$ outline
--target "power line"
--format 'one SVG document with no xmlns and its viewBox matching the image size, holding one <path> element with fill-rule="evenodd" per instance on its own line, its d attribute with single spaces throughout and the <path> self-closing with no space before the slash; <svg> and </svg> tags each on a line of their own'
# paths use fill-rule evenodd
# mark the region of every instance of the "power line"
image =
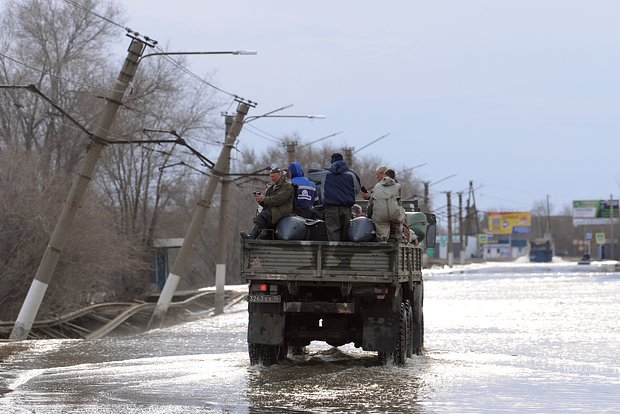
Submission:
<svg viewBox="0 0 620 414">
<path fill-rule="evenodd" d="M 231 97 L 235 100 L 240 100 L 245 102 L 246 100 L 240 96 L 231 92 L 225 90 L 207 81 L 193 72 L 187 68 L 170 56 L 163 54 L 161 56 L 179 69 L 186 74 L 192 78 L 210 87 Z M 155 45 L 155 49 L 161 52 L 161 53 L 165 53 L 165 51 Z M 256 105 L 256 103 L 251 101 L 246 101 L 251 104 Z"/>
<path fill-rule="evenodd" d="M 276 139 L 266 136 L 264 136 L 252 130 L 251 128 L 258 129 L 250 125 L 245 125 L 246 129 L 243 129 L 246 131 L 251 134 L 268 141 L 279 144 L 283 141 Z M 264 132 L 260 130 L 259 130 L 257 131 Z M 250 129 L 247 128 L 249 127 Z"/>
<path fill-rule="evenodd" d="M 53 73 L 49 70 L 40 69 L 14 58 L 0 52 L 0 57 L 4 58 L 32 70 L 57 79 L 65 81 L 69 83 L 90 89 L 96 89 L 101 91 L 110 92 L 115 92 L 115 90 L 100 86 L 97 86 L 80 82 L 59 76 Z"/>
<path fill-rule="evenodd" d="M 253 134 L 255 135 L 268 140 L 272 142 L 280 144 L 281 142 L 282 144 L 282 139 L 275 136 L 261 129 L 249 124 L 245 124 L 245 127 L 259 132 L 264 135 L 263 136 L 257 135 L 259 134 Z M 248 132 L 252 133 L 251 131 Z"/>
<path fill-rule="evenodd" d="M 30 85 L 0 85 L 0 89 L 24 89 L 30 92 L 32 92 L 39 96 L 47 102 L 54 108 L 78 127 L 82 131 L 87 134 L 90 139 L 97 142 L 105 142 L 105 140 L 101 138 L 96 136 L 80 123 L 76 120 L 63 109 L 43 93 L 34 85 L 32 84 Z"/>
<path fill-rule="evenodd" d="M 115 22 L 108 18 L 97 13 L 92 10 L 85 7 L 81 5 L 77 2 L 72 0 L 64 0 L 66 3 L 80 9 L 97 17 L 111 24 L 129 32 L 133 32 L 129 27 L 122 26 L 122 25 L 116 22 Z M 139 35 L 139 32 L 134 34 Z M 148 40 L 153 40 L 151 39 L 145 38 Z"/>
<path fill-rule="evenodd" d="M 126 31 L 131 35 L 136 36 L 140 36 L 146 40 L 148 45 L 153 47 L 161 53 L 164 58 L 183 72 L 192 78 L 214 89 L 231 97 L 235 100 L 245 101 L 252 106 L 256 106 L 256 103 L 242 98 L 241 96 L 225 90 L 209 82 L 197 75 L 170 56 L 166 55 L 166 51 L 157 46 L 157 41 L 147 36 L 142 35 L 138 32 L 134 31 L 130 28 L 124 26 L 81 5 L 73 0 L 63 0 L 68 4 L 87 12 L 109 23 Z"/>
</svg>

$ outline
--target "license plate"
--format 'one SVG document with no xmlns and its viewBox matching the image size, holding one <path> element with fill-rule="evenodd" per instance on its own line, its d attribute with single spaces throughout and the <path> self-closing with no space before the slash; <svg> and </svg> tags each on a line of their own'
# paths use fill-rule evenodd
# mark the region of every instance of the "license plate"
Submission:
<svg viewBox="0 0 620 414">
<path fill-rule="evenodd" d="M 247 298 L 248 302 L 261 303 L 280 303 L 281 301 L 281 296 L 279 295 L 248 295 Z"/>
</svg>

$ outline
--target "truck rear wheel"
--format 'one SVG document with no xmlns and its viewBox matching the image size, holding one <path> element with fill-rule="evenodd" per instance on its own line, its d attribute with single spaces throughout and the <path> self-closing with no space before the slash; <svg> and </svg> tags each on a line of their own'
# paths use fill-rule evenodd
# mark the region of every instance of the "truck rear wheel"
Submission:
<svg viewBox="0 0 620 414">
<path fill-rule="evenodd" d="M 407 329 L 407 357 L 410 358 L 414 355 L 414 333 L 413 316 L 413 312 L 411 304 L 409 300 L 405 300 L 405 304 L 407 319 L 406 323 Z"/>
<path fill-rule="evenodd" d="M 379 352 L 378 355 L 379 363 L 382 365 L 386 364 L 388 360 L 391 360 L 394 365 L 401 366 L 406 365 L 408 343 L 407 312 L 405 304 L 402 302 L 400 313 L 398 328 L 398 332 L 395 350 L 393 353 Z"/>
<path fill-rule="evenodd" d="M 423 304 L 423 285 L 421 284 L 414 287 L 413 310 L 412 314 L 413 318 L 412 329 L 412 349 L 414 354 L 421 355 L 423 351 L 424 339 L 424 327 Z"/>
<path fill-rule="evenodd" d="M 264 366 L 270 366 L 285 358 L 286 346 L 276 345 L 272 345 L 249 343 L 248 348 L 249 357 L 251 365 L 257 365 L 261 364 Z"/>
<path fill-rule="evenodd" d="M 292 356 L 297 356 L 302 355 L 306 353 L 306 347 L 304 346 L 289 346 L 288 349 L 288 353 Z"/>
</svg>

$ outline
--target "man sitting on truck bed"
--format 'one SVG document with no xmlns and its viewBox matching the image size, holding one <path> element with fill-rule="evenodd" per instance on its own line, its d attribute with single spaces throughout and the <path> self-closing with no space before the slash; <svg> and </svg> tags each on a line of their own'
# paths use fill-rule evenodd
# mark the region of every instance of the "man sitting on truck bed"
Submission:
<svg viewBox="0 0 620 414">
<path fill-rule="evenodd" d="M 295 192 L 293 185 L 286 180 L 286 176 L 283 171 L 276 167 L 270 171 L 270 179 L 271 183 L 268 186 L 265 195 L 259 192 L 255 192 L 255 200 L 264 208 L 256 217 L 254 221 L 255 223 L 249 234 L 244 236 L 250 239 L 256 239 L 260 234 L 261 230 L 266 229 L 273 229 L 280 219 L 293 213 L 293 199 Z"/>
<path fill-rule="evenodd" d="M 317 188 L 316 184 L 305 177 L 303 169 L 300 163 L 296 162 L 292 162 L 289 166 L 288 169 L 291 179 L 291 183 L 295 186 L 296 194 L 294 200 L 294 213 L 298 216 L 309 219 L 315 218 L 314 205 L 317 200 Z"/>
</svg>

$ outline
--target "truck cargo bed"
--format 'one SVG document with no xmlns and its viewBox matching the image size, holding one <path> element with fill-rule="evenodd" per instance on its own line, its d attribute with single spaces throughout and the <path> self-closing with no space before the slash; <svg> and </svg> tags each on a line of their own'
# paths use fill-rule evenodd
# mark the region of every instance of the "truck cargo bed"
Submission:
<svg viewBox="0 0 620 414">
<path fill-rule="evenodd" d="M 381 282 L 395 283 L 421 280 L 422 256 L 422 249 L 406 244 L 367 242 L 284 241 L 280 240 L 254 240 L 242 239 L 242 250 L 241 276 L 245 281 L 258 280 L 272 280 L 301 281 L 374 283 Z"/>
</svg>

